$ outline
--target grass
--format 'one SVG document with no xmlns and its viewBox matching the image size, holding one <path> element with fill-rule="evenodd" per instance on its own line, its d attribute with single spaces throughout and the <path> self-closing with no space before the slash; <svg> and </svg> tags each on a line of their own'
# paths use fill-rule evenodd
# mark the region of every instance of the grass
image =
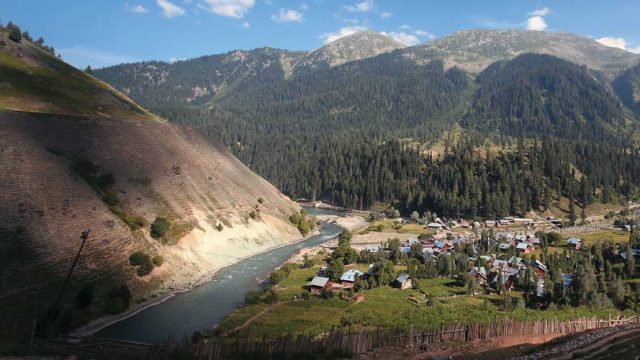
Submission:
<svg viewBox="0 0 640 360">
<path fill-rule="evenodd" d="M 50 54 L 23 40 L 20 45 L 12 44 L 15 50 L 19 51 L 24 59 L 19 58 L 4 50 L 0 53 L 0 71 L 3 75 L 2 80 L 3 86 L 0 86 L 0 109 L 64 114 L 71 115 L 104 116 L 123 117 L 141 119 L 151 117 L 145 111 L 106 84 L 63 62 Z"/>
<path fill-rule="evenodd" d="M 378 232 L 378 230 L 382 230 L 379 232 L 392 233 L 414 234 L 417 235 L 424 234 L 429 235 L 433 235 L 435 232 L 432 230 L 427 228 L 423 225 L 411 223 L 406 224 L 402 224 L 396 225 L 394 221 L 395 220 L 387 219 L 375 221 L 369 224 L 367 228 L 360 233 L 365 234 L 371 232 Z"/>
<path fill-rule="evenodd" d="M 576 237 L 582 240 L 582 246 L 589 246 L 597 243 L 598 242 L 611 241 L 615 243 L 627 243 L 629 240 L 629 232 L 622 230 L 610 230 L 598 232 L 590 233 L 569 234 L 564 238 Z"/>
<path fill-rule="evenodd" d="M 487 323 L 497 318 L 510 317 L 519 320 L 533 320 L 554 317 L 561 319 L 569 319 L 582 316 L 604 316 L 616 310 L 592 310 L 585 308 L 569 308 L 543 311 L 539 310 L 518 308 L 507 311 L 500 311 L 501 296 L 494 294 L 472 296 L 466 295 L 464 287 L 458 286 L 450 278 L 418 279 L 419 288 L 433 297 L 431 305 L 426 301 L 415 304 L 409 298 L 427 299 L 419 290 L 408 289 L 404 291 L 386 286 L 363 291 L 366 300 L 359 304 L 340 299 L 338 295 L 328 300 L 313 296 L 307 300 L 301 300 L 299 296 L 307 283 L 319 269 L 319 265 L 311 268 L 293 270 L 288 277 L 274 288 L 284 303 L 258 317 L 246 328 L 241 330 L 238 335 L 243 336 L 260 337 L 287 334 L 319 334 L 332 328 L 349 325 L 354 329 L 363 328 L 408 328 L 412 325 L 425 328 L 455 323 Z M 219 326 L 220 331 L 227 331 L 243 323 L 248 319 L 266 308 L 267 304 L 258 304 L 245 307 L 229 315 Z M 508 294 L 514 303 L 522 294 L 514 291 Z M 368 266 L 360 264 L 347 267 L 354 267 L 364 271 Z M 395 267 L 398 272 L 402 271 L 402 267 Z M 289 301 L 297 296 L 296 301 Z"/>
</svg>

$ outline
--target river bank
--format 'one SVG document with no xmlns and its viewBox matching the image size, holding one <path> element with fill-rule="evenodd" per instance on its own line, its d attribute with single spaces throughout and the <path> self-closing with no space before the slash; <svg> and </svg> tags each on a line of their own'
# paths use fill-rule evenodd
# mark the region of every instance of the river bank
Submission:
<svg viewBox="0 0 640 360">
<path fill-rule="evenodd" d="M 323 220 L 320 226 L 312 233 L 306 237 L 273 246 L 238 260 L 233 264 L 225 266 L 187 286 L 180 288 L 174 288 L 142 304 L 135 304 L 126 312 L 118 315 L 103 317 L 74 331 L 71 335 L 80 336 L 96 335 L 102 337 L 145 342 L 155 342 L 164 340 L 169 337 L 178 338 L 189 336 L 195 331 L 204 330 L 219 322 L 236 308 L 243 305 L 245 292 L 259 289 L 263 280 L 267 278 L 269 273 L 288 259 L 295 252 L 306 247 L 320 244 L 338 235 L 342 230 L 334 223 Z M 325 210 L 309 209 L 310 215 L 335 215 L 335 212 Z"/>
<path fill-rule="evenodd" d="M 84 337 L 93 335 L 110 326 L 127 319 L 147 309 L 161 304 L 177 295 L 192 291 L 210 282 L 215 281 L 218 275 L 219 271 L 230 265 L 226 265 L 213 270 L 211 274 L 203 276 L 182 287 L 174 287 L 157 295 L 151 300 L 138 304 L 132 304 L 125 312 L 114 315 L 107 315 L 94 320 L 87 324 L 73 331 L 68 335 L 80 337 Z M 237 263 L 241 262 L 256 256 L 261 255 L 282 247 L 302 242 L 320 233 L 317 228 L 309 234 L 296 240 L 284 242 L 278 245 L 267 248 L 256 253 L 243 257 L 239 257 Z"/>
</svg>

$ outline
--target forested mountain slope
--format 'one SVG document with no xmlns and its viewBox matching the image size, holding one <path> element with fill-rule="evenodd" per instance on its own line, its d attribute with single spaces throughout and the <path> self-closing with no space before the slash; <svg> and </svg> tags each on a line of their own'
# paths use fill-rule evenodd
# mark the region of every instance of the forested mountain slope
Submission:
<svg viewBox="0 0 640 360">
<path fill-rule="evenodd" d="M 476 81 L 479 86 L 468 115 L 464 123 L 482 132 L 496 131 L 504 135 L 529 137 L 548 136 L 575 140 L 604 141 L 613 141 L 624 137 L 626 115 L 619 100 L 585 68 L 548 55 L 527 54 L 521 55 L 510 61 L 500 61 L 491 65 L 477 76 Z"/>
<path fill-rule="evenodd" d="M 25 39 L 17 42 L 9 39 L 5 30 L 0 30 L 0 172 L 0 324 L 10 324 L 21 319 L 31 325 L 34 318 L 49 310 L 78 249 L 80 232 L 90 228 L 91 232 L 66 295 L 57 322 L 62 331 L 107 313 L 120 313 L 129 306 L 174 289 L 184 288 L 199 281 L 221 267 L 274 246 L 298 239 L 300 234 L 287 219 L 300 208 L 266 181 L 253 173 L 218 143 L 212 142 L 192 128 L 172 124 L 147 112 L 100 81 L 62 62 Z M 138 250 L 143 253 L 130 259 Z"/>
<path fill-rule="evenodd" d="M 612 201 L 635 196 L 637 182 L 625 172 L 635 172 L 635 168 L 607 169 L 623 179 L 620 183 L 600 173 L 596 164 L 634 163 L 633 135 L 638 122 L 627 101 L 619 99 L 620 91 L 610 83 L 639 61 L 638 55 L 601 45 L 594 40 L 568 34 L 510 30 L 469 30 L 417 46 L 392 50 L 370 57 L 324 66 L 300 66 L 303 55 L 280 55 L 292 60 L 273 67 L 269 61 L 239 86 L 231 86 L 199 102 L 172 97 L 171 87 L 183 87 L 178 76 L 157 86 L 138 81 L 140 64 L 125 64 L 97 71 L 97 75 L 123 91 L 139 85 L 140 101 L 175 122 L 195 125 L 228 146 L 240 159 L 291 197 L 323 198 L 348 207 L 368 207 L 377 202 L 389 202 L 404 210 L 434 208 L 449 214 L 495 216 L 545 209 L 545 204 L 575 194 L 584 187 L 585 201 Z M 530 160 L 535 140 L 563 150 L 548 154 L 543 163 Z M 234 73 L 219 73 L 217 67 L 198 67 L 202 80 L 213 75 L 231 79 Z M 489 152 L 478 149 L 496 146 L 505 158 L 476 160 Z M 573 156 L 587 145 L 604 157 L 591 159 Z M 460 144 L 445 137 L 460 125 L 464 140 Z M 551 180 L 567 175 L 580 164 L 574 180 Z M 431 145 L 437 142 L 445 146 L 429 157 Z M 515 143 L 522 144 L 517 162 L 512 156 Z M 182 63 L 181 73 L 196 63 L 197 59 Z M 165 64 L 168 80 L 177 64 Z M 500 187 L 485 186 L 485 181 L 501 183 Z M 562 170 L 551 170 L 550 163 L 561 166 Z M 355 53 L 376 54 L 363 48 Z M 499 177 L 507 173 L 516 178 Z"/>
<path fill-rule="evenodd" d="M 640 117 L 640 63 L 628 69 L 617 78 L 613 83 L 613 87 L 621 101 L 630 109 L 636 112 Z"/>
</svg>

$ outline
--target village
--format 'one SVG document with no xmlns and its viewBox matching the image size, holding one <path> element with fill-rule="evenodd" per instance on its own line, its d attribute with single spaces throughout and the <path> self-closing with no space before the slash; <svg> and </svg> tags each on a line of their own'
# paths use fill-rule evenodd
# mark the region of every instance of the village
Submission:
<svg viewBox="0 0 640 360">
<path fill-rule="evenodd" d="M 525 320 L 573 316 L 617 316 L 622 313 L 635 313 L 635 303 L 640 297 L 634 260 L 640 253 L 632 226 L 637 213 L 624 209 L 612 215 L 595 216 L 572 227 L 552 216 L 537 218 L 506 217 L 498 220 L 474 221 L 444 219 L 435 215 L 402 217 L 392 211 L 379 213 L 349 212 L 341 216 L 317 216 L 317 220 L 345 224 L 356 218 L 360 220 L 359 226 L 350 228 L 335 239 L 318 246 L 301 250 L 272 275 L 270 284 L 261 294 L 252 294 L 246 306 L 237 310 L 216 328 L 216 332 L 253 336 L 289 333 L 319 333 L 335 326 L 348 326 L 357 328 L 427 326 L 466 321 L 472 323 L 492 321 L 505 316 Z M 626 256 L 630 247 L 634 256 Z"/>
</svg>

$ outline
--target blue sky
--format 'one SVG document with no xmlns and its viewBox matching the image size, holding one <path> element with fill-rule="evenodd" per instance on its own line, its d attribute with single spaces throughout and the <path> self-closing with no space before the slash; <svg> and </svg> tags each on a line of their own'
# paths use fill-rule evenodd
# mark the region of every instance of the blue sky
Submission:
<svg viewBox="0 0 640 360">
<path fill-rule="evenodd" d="M 43 36 L 70 64 L 83 68 L 88 64 L 98 67 L 131 61 L 184 59 L 238 49 L 250 49 L 266 46 L 296 50 L 314 49 L 341 36 L 365 29 L 382 32 L 406 44 L 428 41 L 460 30 L 474 28 L 512 28 L 570 32 L 592 37 L 606 44 L 640 53 L 640 0 L 581 1 L 559 0 L 456 0 L 441 1 L 419 0 L 132 0 L 0 0 L 0 19 L 4 24 L 11 19 L 35 37 Z"/>
</svg>

